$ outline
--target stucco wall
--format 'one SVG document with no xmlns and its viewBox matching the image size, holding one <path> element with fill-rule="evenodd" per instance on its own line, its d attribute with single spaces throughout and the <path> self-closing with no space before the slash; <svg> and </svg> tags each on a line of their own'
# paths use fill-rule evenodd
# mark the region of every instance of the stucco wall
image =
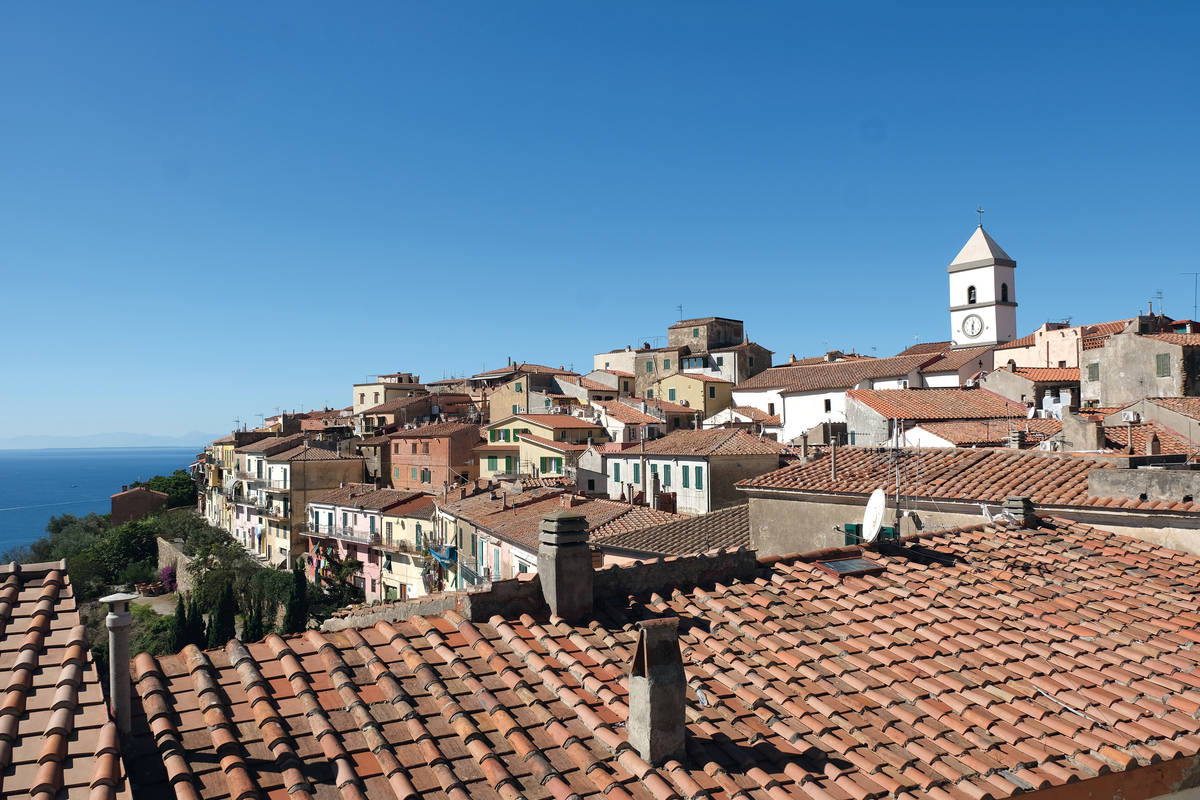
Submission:
<svg viewBox="0 0 1200 800">
<path fill-rule="evenodd" d="M 1081 372 L 1082 398 L 1098 400 L 1101 406 L 1124 406 L 1146 397 L 1186 396 L 1200 394 L 1200 348 L 1186 348 L 1131 333 L 1110 336 L 1103 348 L 1083 351 Z M 1170 356 L 1171 372 L 1170 376 L 1158 377 L 1156 373 L 1156 355 L 1165 353 Z M 1087 380 L 1087 365 L 1094 362 L 1100 365 L 1099 382 Z"/>
</svg>

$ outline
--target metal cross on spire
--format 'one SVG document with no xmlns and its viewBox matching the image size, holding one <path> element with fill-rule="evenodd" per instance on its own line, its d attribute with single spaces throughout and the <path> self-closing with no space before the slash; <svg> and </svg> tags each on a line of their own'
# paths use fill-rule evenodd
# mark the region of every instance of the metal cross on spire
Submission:
<svg viewBox="0 0 1200 800">
<path fill-rule="evenodd" d="M 979 222 L 978 224 L 981 229 L 982 227 L 982 216 L 986 211 L 980 206 L 976 210 L 976 212 L 979 216 Z"/>
</svg>

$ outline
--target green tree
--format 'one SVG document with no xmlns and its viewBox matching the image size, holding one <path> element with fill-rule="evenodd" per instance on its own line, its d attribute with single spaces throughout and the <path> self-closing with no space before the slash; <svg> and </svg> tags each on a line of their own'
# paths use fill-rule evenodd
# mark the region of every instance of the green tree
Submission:
<svg viewBox="0 0 1200 800">
<path fill-rule="evenodd" d="M 205 626 L 202 609 L 199 597 L 193 593 L 188 604 L 186 631 L 186 644 L 191 644 L 202 648 L 206 645 Z"/>
<path fill-rule="evenodd" d="M 292 581 L 292 588 L 283 622 L 283 629 L 285 633 L 298 633 L 306 630 L 310 612 L 309 608 L 308 585 L 302 566 L 298 564 L 293 568 Z"/>
<path fill-rule="evenodd" d="M 220 591 L 216 605 L 210 615 L 210 623 L 208 628 L 207 643 L 209 648 L 220 648 L 236 636 L 236 607 L 232 585 L 227 583 Z"/>
<path fill-rule="evenodd" d="M 177 601 L 174 616 L 174 622 L 172 650 L 175 652 L 181 651 L 188 643 L 188 618 L 183 593 L 179 592 L 177 595 Z"/>
<path fill-rule="evenodd" d="M 133 619 L 130 644 L 132 654 L 146 652 L 155 655 L 175 652 L 175 625 L 172 617 L 158 614 L 148 606 L 135 603 L 131 608 Z"/>
<path fill-rule="evenodd" d="M 150 489 L 166 493 L 168 497 L 167 504 L 168 508 L 173 508 L 196 504 L 197 490 L 195 479 L 186 471 L 178 470 L 168 476 L 158 475 L 144 482 L 135 482 L 132 486 L 145 486 Z"/>
</svg>

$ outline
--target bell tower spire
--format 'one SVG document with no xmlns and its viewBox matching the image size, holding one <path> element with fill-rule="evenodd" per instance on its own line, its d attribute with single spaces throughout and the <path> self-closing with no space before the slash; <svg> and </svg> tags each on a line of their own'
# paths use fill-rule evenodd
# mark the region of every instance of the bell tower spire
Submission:
<svg viewBox="0 0 1200 800">
<path fill-rule="evenodd" d="M 951 336 L 955 348 L 992 346 L 1016 339 L 1016 321 L 1015 262 L 982 227 L 983 208 L 978 207 L 979 225 L 948 267 L 950 300 Z"/>
</svg>

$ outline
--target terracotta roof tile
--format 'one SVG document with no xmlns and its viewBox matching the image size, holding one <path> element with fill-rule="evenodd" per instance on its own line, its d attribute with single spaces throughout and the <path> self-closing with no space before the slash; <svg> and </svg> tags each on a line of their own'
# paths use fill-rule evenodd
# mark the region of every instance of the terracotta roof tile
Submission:
<svg viewBox="0 0 1200 800">
<path fill-rule="evenodd" d="M 1157 334 L 1145 334 L 1144 338 L 1152 339 L 1175 345 L 1190 347 L 1200 347 L 1200 334 L 1174 333 L 1159 333 Z"/>
<path fill-rule="evenodd" d="M 600 531 L 593 531 L 591 538 L 592 543 L 604 549 L 668 555 L 691 555 L 719 549 L 731 550 L 749 546 L 749 506 L 745 504 L 642 529 L 608 535 Z"/>
<path fill-rule="evenodd" d="M 936 360 L 921 368 L 921 372 L 926 374 L 944 372 L 955 372 L 974 361 L 980 360 L 991 351 L 992 347 L 967 348 L 956 350 L 950 350 L 945 352 Z M 978 364 L 976 369 L 982 369 L 982 364 Z"/>
<path fill-rule="evenodd" d="M 676 430 L 661 438 L 646 441 L 644 448 L 639 448 L 638 453 L 662 455 L 729 456 L 742 455 L 773 455 L 787 452 L 787 448 L 772 439 L 760 438 L 740 429 L 719 429 Z"/>
<path fill-rule="evenodd" d="M 1017 367 L 1012 371 L 1016 374 L 1036 382 L 1056 383 L 1060 382 L 1065 383 L 1073 382 L 1077 384 L 1080 380 L 1080 371 L 1078 367 L 1072 368 L 1041 368 Z"/>
<path fill-rule="evenodd" d="M 593 401 L 592 405 L 602 409 L 608 416 L 624 424 L 661 424 L 662 420 L 645 413 L 627 404 L 615 401 Z"/>
<path fill-rule="evenodd" d="M 1114 449 L 1123 450 L 1129 447 L 1130 432 L 1132 429 L 1133 453 L 1139 455 L 1147 453 L 1147 444 L 1152 436 L 1157 436 L 1161 454 L 1185 454 L 1194 452 L 1195 448 L 1185 439 L 1159 425 L 1152 423 L 1144 423 L 1130 426 L 1115 424 L 1103 427 L 1107 446 Z"/>
<path fill-rule="evenodd" d="M 562 441 L 558 441 L 528 434 L 519 434 L 519 439 L 537 445 L 560 452 L 569 453 L 576 453 L 585 451 L 589 446 L 585 443 L 575 443 Z"/>
<path fill-rule="evenodd" d="M 1002 446 L 1008 443 L 1010 430 L 1025 431 L 1027 443 L 1032 444 L 1039 442 L 1061 431 L 1062 425 L 1060 420 L 1049 418 L 1034 418 L 1032 419 L 992 419 L 961 421 L 924 421 L 919 424 L 921 428 L 959 447 L 984 446 Z"/>
<path fill-rule="evenodd" d="M 307 497 L 307 503 L 354 507 L 370 510 L 387 510 L 416 499 L 428 496 L 421 492 L 376 488 L 373 484 L 361 483 L 348 483 L 341 487 L 320 491 Z"/>
<path fill-rule="evenodd" d="M 107 796 L 128 798 L 111 723 L 64 562 L 0 566 L 0 691 L 0 796 L 17 796 L 27 793 L 35 798 L 86 795 L 94 785 L 104 785 Z"/>
<path fill-rule="evenodd" d="M 1200 421 L 1200 397 L 1155 397 L 1146 399 L 1147 401 L 1164 408 Z"/>
<path fill-rule="evenodd" d="M 808 365 L 785 365 L 772 367 L 736 385 L 735 391 L 777 389 L 787 392 L 806 392 L 828 390 L 849 389 L 867 380 L 900 377 L 916 371 L 941 357 L 936 354 L 918 354 L 914 355 L 875 359 L 852 359 Z"/>
<path fill-rule="evenodd" d="M 600 428 L 597 424 L 588 420 L 566 414 L 541 414 L 525 413 L 508 417 L 507 419 L 521 419 L 550 429 L 567 429 Z"/>
<path fill-rule="evenodd" d="M 849 390 L 846 396 L 865 405 L 888 419 L 923 420 L 994 419 L 1001 418 L 1024 418 L 1026 413 L 1025 404 L 1017 403 L 985 389 L 939 389 Z"/>
<path fill-rule="evenodd" d="M 387 436 L 392 439 L 431 438 L 464 434 L 472 430 L 478 435 L 479 426 L 471 424 L 454 422 L 445 422 L 422 426 L 410 429 L 400 430 Z"/>
<path fill-rule="evenodd" d="M 316 631 L 208 652 L 135 659 L 136 697 L 166 701 L 166 710 L 154 716 L 154 742 L 142 716 L 136 724 L 140 768 L 157 759 L 179 797 L 223 798 L 238 792 L 295 796 L 510 798 L 606 797 L 610 800 L 667 800 L 674 797 L 799 797 L 815 800 L 1005 798 L 1200 752 L 1194 655 L 1187 637 L 1200 627 L 1200 558 L 1064 521 L 1046 518 L 1035 530 L 987 524 L 924 535 L 919 543 L 953 559 L 945 565 L 855 549 L 763 560 L 752 579 L 680 586 L 672 593 L 600 596 L 594 617 L 581 625 L 516 612 L 473 621 L 454 611 L 326 633 Z M 684 618 L 678 634 L 688 688 L 687 763 L 646 764 L 628 744 L 629 684 L 627 669 L 641 620 Z M 875 574 L 833 578 L 817 562 L 837 558 L 865 557 L 881 567 Z M 178 721 L 198 707 L 211 710 L 212 726 L 183 726 Z M 669 574 L 675 561 L 653 566 Z"/>
<path fill-rule="evenodd" d="M 1000 503 L 1012 495 L 1027 495 L 1039 506 L 1151 508 L 1149 501 L 1100 499 L 1088 494 L 1088 472 L 1117 467 L 1113 458 L 1003 449 L 932 448 L 904 450 L 905 478 L 903 493 L 914 498 L 954 499 L 975 502 Z M 895 491 L 895 468 L 884 449 L 851 446 L 837 449 L 837 478 L 830 478 L 829 456 L 824 453 L 806 463 L 794 464 L 736 484 L 747 489 L 865 495 L 882 486 L 886 494 Z M 1200 512 L 1200 503 L 1186 503 L 1177 511 Z"/>
</svg>

